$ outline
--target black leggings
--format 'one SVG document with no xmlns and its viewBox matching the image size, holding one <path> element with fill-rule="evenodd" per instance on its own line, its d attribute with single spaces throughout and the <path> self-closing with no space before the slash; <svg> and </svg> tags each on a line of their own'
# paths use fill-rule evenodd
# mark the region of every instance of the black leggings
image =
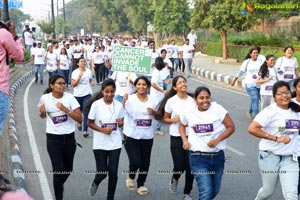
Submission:
<svg viewBox="0 0 300 200">
<path fill-rule="evenodd" d="M 151 154 L 153 143 L 153 139 L 136 139 L 129 137 L 125 136 L 125 147 L 129 160 L 129 178 L 134 179 L 135 179 L 136 173 L 138 172 L 137 186 L 138 188 L 142 186 L 144 186 L 147 176 L 149 170 Z"/>
<path fill-rule="evenodd" d="M 174 171 L 172 178 L 178 181 L 180 177 L 184 172 L 185 170 L 185 179 L 184 194 L 190 194 L 191 191 L 193 186 L 194 177 L 191 173 L 191 171 L 189 163 L 189 151 L 185 150 L 182 148 L 183 144 L 181 137 L 170 136 L 170 148 L 172 156 L 174 168 L 173 169 L 173 173 Z"/>
<path fill-rule="evenodd" d="M 97 186 L 98 185 L 107 177 L 108 174 L 109 180 L 108 178 L 108 183 L 107 200 L 113 200 L 114 198 L 116 188 L 118 179 L 118 170 L 119 160 L 121 149 L 116 149 L 114 150 L 93 150 L 96 163 L 97 174 L 95 175 L 94 182 Z"/>
<path fill-rule="evenodd" d="M 62 200 L 63 198 L 63 194 L 64 186 L 63 186 L 70 174 L 72 173 L 73 169 L 73 162 L 76 149 L 76 141 L 74 136 L 74 132 L 70 134 L 60 135 L 51 134 L 47 133 L 47 150 L 51 160 L 52 165 L 53 181 L 54 191 L 56 200 Z"/>
<path fill-rule="evenodd" d="M 104 63 L 100 63 L 102 64 L 95 64 L 95 68 L 94 69 L 96 78 L 96 82 L 98 83 L 103 81 L 104 80 L 103 75 L 103 68 L 105 68 Z"/>
</svg>

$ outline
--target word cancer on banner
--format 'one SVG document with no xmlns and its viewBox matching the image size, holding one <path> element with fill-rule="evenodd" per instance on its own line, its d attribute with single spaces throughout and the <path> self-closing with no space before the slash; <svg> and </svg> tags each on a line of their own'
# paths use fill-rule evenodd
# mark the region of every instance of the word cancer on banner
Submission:
<svg viewBox="0 0 300 200">
<path fill-rule="evenodd" d="M 133 73 L 140 74 L 146 74 L 144 75 L 150 74 L 151 64 L 152 50 L 150 49 L 132 47 L 124 46 L 115 46 L 113 55 L 112 60 L 112 71 L 135 72 Z"/>
</svg>

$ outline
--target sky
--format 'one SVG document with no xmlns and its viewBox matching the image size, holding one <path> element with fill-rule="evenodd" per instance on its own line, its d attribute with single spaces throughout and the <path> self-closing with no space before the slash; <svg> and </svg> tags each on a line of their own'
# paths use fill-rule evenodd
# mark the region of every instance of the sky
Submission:
<svg viewBox="0 0 300 200">
<path fill-rule="evenodd" d="M 51 0 L 22 0 L 23 2 L 23 7 L 21 10 L 26 14 L 30 14 L 35 21 L 40 21 L 47 20 L 49 14 L 51 17 Z M 62 8 L 63 2 L 62 0 L 53 0 L 54 2 L 54 6 L 55 14 L 56 16 L 57 1 L 58 1 L 59 9 Z M 65 4 L 70 1 L 72 0 L 65 0 Z"/>
</svg>

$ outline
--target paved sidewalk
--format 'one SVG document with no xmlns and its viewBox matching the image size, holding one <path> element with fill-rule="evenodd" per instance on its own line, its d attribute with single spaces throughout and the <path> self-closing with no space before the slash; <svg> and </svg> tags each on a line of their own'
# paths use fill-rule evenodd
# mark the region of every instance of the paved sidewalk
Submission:
<svg viewBox="0 0 300 200">
<path fill-rule="evenodd" d="M 219 58 L 213 57 L 205 55 L 197 52 L 193 60 L 192 68 L 193 74 L 210 79 L 211 80 L 225 83 L 226 84 L 230 84 L 231 81 L 240 68 L 241 64 L 242 63 L 223 63 L 217 62 L 221 59 Z M 241 80 L 238 80 L 235 85 L 237 87 L 242 87 L 242 85 Z"/>
</svg>

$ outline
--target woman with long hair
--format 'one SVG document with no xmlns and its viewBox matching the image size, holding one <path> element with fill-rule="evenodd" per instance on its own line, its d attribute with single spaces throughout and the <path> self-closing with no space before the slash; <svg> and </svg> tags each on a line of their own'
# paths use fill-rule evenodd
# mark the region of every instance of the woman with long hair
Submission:
<svg viewBox="0 0 300 200">
<path fill-rule="evenodd" d="M 74 96 L 65 92 L 66 82 L 63 76 L 59 75 L 54 75 L 49 78 L 49 84 L 39 102 L 39 116 L 42 118 L 46 118 L 47 149 L 52 165 L 54 191 L 56 200 L 62 200 L 63 196 L 64 184 L 73 170 L 73 162 L 76 149 L 76 142 L 74 134 L 76 123 L 82 123 L 82 115 L 80 110 L 80 106 Z"/>
<path fill-rule="evenodd" d="M 118 171 L 119 159 L 121 151 L 122 145 L 122 139 L 119 127 L 123 125 L 124 110 L 121 103 L 114 99 L 114 96 L 116 88 L 115 82 L 111 79 L 107 79 L 103 81 L 101 91 L 95 94 L 87 104 L 86 112 L 88 113 L 88 126 L 95 131 L 93 131 L 93 150 L 96 163 L 97 172 L 94 179 L 91 184 L 89 191 L 89 195 L 93 196 L 96 194 L 98 187 L 103 180 L 108 176 L 109 178 L 108 183 L 107 200 L 113 200 L 115 193 L 118 177 Z"/>
<path fill-rule="evenodd" d="M 272 89 L 275 82 L 278 81 L 277 73 L 275 67 L 274 69 L 275 60 L 275 56 L 271 54 L 270 54 L 266 56 L 266 59 L 260 68 L 256 81 L 257 84 L 261 84 L 260 88 L 260 92 L 261 110 L 262 110 L 267 107 L 271 103 L 272 99 Z"/>
<path fill-rule="evenodd" d="M 182 148 L 183 145 L 178 128 L 180 117 L 179 117 L 183 112 L 189 105 L 194 105 L 195 103 L 194 99 L 188 94 L 187 89 L 187 82 L 185 77 L 181 75 L 175 77 L 172 81 L 172 87 L 166 95 L 160 104 L 158 110 L 159 113 L 162 113 L 164 122 L 170 125 L 169 129 L 170 137 L 170 148 L 173 161 L 173 174 L 169 186 L 169 191 L 173 193 L 177 192 L 177 187 L 179 179 L 185 170 L 185 184 L 183 193 L 184 195 L 184 200 L 191 200 L 190 194 L 193 185 L 194 177 L 191 173 L 189 162 L 189 152 Z M 188 135 L 188 128 L 185 133 Z"/>
<path fill-rule="evenodd" d="M 299 135 L 300 123 L 299 116 L 300 106 L 291 101 L 291 91 L 288 83 L 283 81 L 278 81 L 273 86 L 273 95 L 275 102 L 260 112 L 249 126 L 247 131 L 252 135 L 262 139 L 259 144 L 258 164 L 261 172 L 262 186 L 258 191 L 255 199 L 258 200 L 267 199 L 271 197 L 274 192 L 278 182 L 280 179 L 284 199 L 298 199 L 298 183 L 299 169 L 297 157 L 300 152 L 296 150 L 299 148 Z"/>
<path fill-rule="evenodd" d="M 262 64 L 261 60 L 257 59 L 259 54 L 258 49 L 255 47 L 250 49 L 249 54 L 250 54 L 250 58 L 246 59 L 242 64 L 240 69 L 233 80 L 232 79 L 231 85 L 233 86 L 238 79 L 243 76 L 244 72 L 246 74 L 244 79 L 243 81 L 245 85 L 246 92 L 247 92 L 250 98 L 250 104 L 248 109 L 247 116 L 251 119 L 252 119 L 258 114 L 259 110 L 260 90 L 260 85 L 256 85 L 256 79 L 258 75 L 258 72 Z"/>
</svg>

